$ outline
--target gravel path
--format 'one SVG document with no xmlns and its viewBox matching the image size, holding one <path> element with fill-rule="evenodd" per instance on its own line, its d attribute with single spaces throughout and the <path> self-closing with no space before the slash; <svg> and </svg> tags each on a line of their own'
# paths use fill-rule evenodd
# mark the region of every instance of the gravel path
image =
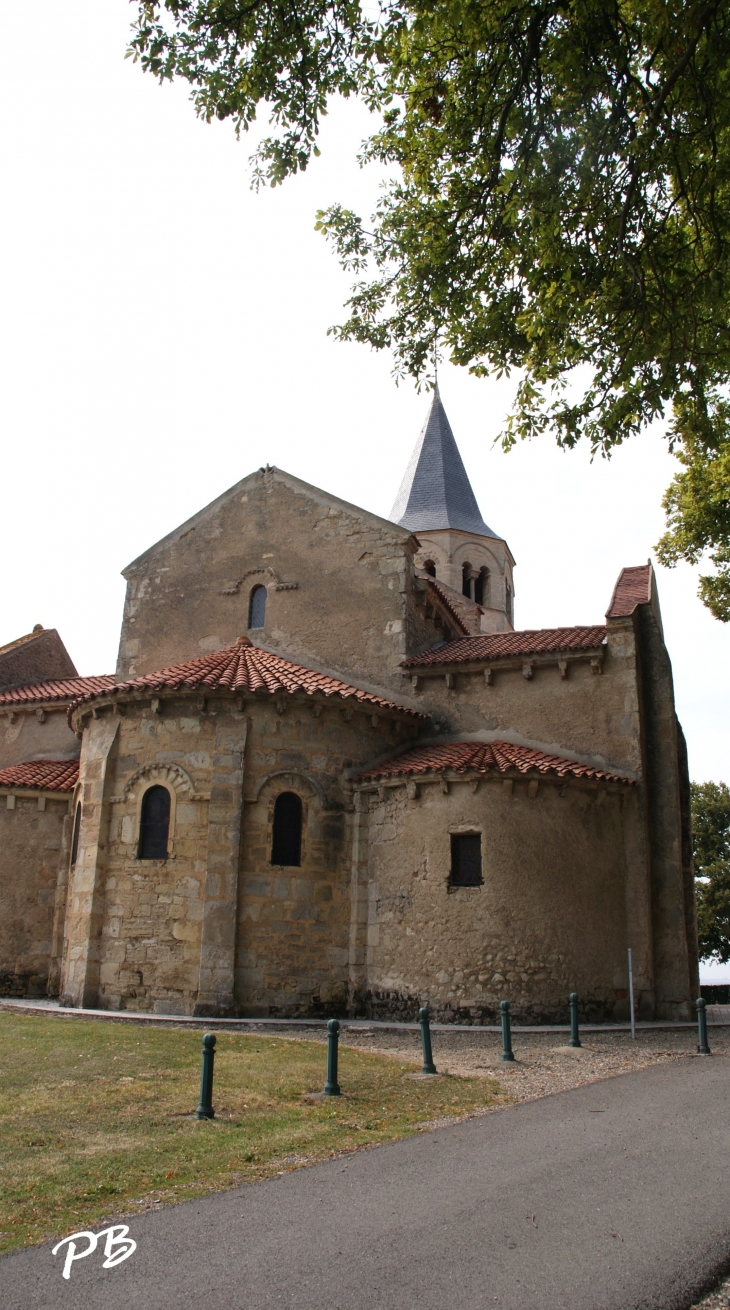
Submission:
<svg viewBox="0 0 730 1310">
<path fill-rule="evenodd" d="M 432 1034 L 434 1058 L 437 1069 L 448 1075 L 498 1077 L 508 1095 L 516 1101 L 528 1101 L 663 1062 L 684 1059 L 697 1054 L 696 1029 L 638 1031 L 635 1042 L 624 1032 L 586 1033 L 581 1049 L 573 1050 L 567 1046 L 567 1034 L 520 1033 L 520 1029 L 513 1029 L 513 1047 L 516 1059 L 513 1064 L 501 1063 L 501 1040 L 497 1034 L 462 1032 Z M 393 1056 L 420 1065 L 421 1059 L 419 1035 L 388 1030 L 346 1029 L 341 1033 L 341 1044 Z M 719 1055 L 730 1055 L 730 1029 L 716 1028 L 710 1031 L 710 1048 Z"/>
</svg>

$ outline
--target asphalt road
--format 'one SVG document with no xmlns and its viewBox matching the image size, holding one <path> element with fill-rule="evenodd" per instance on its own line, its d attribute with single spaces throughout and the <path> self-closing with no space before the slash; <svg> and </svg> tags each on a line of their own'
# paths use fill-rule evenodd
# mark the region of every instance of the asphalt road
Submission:
<svg viewBox="0 0 730 1310">
<path fill-rule="evenodd" d="M 0 1259 L 1 1310 L 367 1310 L 624 1310 L 684 1310 L 730 1263 L 730 1060 L 700 1057 L 655 1067 L 533 1102 L 508 1108 L 450 1127 L 128 1221 L 137 1251 L 117 1266 L 104 1271 L 102 1249 L 72 1265 L 68 1281 L 61 1276 L 66 1249 L 53 1258 L 50 1243 Z"/>
</svg>

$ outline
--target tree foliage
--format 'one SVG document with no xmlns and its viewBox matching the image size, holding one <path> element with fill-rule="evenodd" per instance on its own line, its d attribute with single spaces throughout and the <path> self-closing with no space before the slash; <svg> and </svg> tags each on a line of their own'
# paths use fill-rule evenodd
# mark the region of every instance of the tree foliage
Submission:
<svg viewBox="0 0 730 1310">
<path fill-rule="evenodd" d="M 695 868 L 700 958 L 714 957 L 722 962 L 730 961 L 730 789 L 726 784 L 709 782 L 703 784 L 691 783 L 693 850 Z"/>
<path fill-rule="evenodd" d="M 139 12 L 130 50 L 158 78 L 186 77 L 200 115 L 230 119 L 245 130 L 264 103 L 274 128 L 255 156 L 256 179 L 274 184 L 306 165 L 316 146 L 321 119 L 332 96 L 360 94 L 379 117 L 362 157 L 394 168 L 370 222 L 339 204 L 318 216 L 318 223 L 356 279 L 338 336 L 392 350 L 397 373 L 429 379 L 436 339 L 442 352 L 477 374 L 521 370 L 517 397 L 505 437 L 505 444 L 552 429 L 564 447 L 584 438 L 603 453 L 665 414 L 685 468 L 668 492 L 669 531 L 662 544 L 663 561 L 696 560 L 708 548 L 720 575 L 703 580 L 704 597 L 719 617 L 728 618 L 730 485 L 726 441 L 726 389 L 730 360 L 730 0 L 386 0 L 366 11 L 354 0 L 136 0 Z"/>
</svg>

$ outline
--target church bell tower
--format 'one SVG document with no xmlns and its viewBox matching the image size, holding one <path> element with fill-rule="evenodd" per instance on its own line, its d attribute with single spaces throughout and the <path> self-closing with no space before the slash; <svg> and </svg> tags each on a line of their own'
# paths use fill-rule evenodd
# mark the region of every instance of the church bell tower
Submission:
<svg viewBox="0 0 730 1310">
<path fill-rule="evenodd" d="M 440 397 L 436 387 L 425 424 L 414 450 L 389 518 L 415 534 L 420 544 L 415 566 L 438 580 L 442 586 L 480 605 L 479 626 L 482 632 L 513 631 L 514 597 L 513 570 L 515 562 L 505 540 L 497 535 L 483 520 Z"/>
</svg>

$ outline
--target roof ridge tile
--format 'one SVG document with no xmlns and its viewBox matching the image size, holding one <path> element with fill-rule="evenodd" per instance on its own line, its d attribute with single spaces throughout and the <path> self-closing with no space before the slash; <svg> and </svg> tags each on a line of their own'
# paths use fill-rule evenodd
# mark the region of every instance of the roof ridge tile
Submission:
<svg viewBox="0 0 730 1310">
<path fill-rule="evenodd" d="M 408 669 L 434 665 L 452 664 L 494 659 L 511 656 L 585 649 L 595 649 L 605 642 L 607 635 L 606 625 L 588 625 L 556 628 L 482 634 L 461 637 L 402 661 L 401 667 Z"/>
<path fill-rule="evenodd" d="M 26 703 L 46 702 L 78 699 L 79 693 L 85 690 L 102 691 L 115 684 L 115 675 L 91 675 L 93 676 L 61 679 L 51 679 L 43 682 L 25 684 L 0 692 L 0 705 L 20 705 Z"/>
<path fill-rule="evenodd" d="M 420 718 L 428 717 L 423 713 L 330 676 L 312 670 L 251 644 L 238 643 L 231 647 L 119 683 L 97 689 L 91 689 L 73 702 L 70 711 L 102 695 L 124 695 L 139 691 L 223 690 L 232 692 L 261 691 L 271 694 L 283 691 L 292 694 L 300 690 L 310 695 L 320 692 L 327 696 L 333 695 Z"/>
<path fill-rule="evenodd" d="M 438 743 L 413 747 L 404 752 L 359 775 L 357 782 L 370 782 L 383 778 L 442 772 L 447 769 L 458 773 L 475 772 L 485 774 L 493 770 L 503 774 L 514 768 L 524 774 L 536 769 L 540 773 L 633 784 L 634 780 L 627 776 L 602 770 L 567 758 L 547 753 L 539 749 L 497 740 L 488 743 L 468 742 Z"/>
<path fill-rule="evenodd" d="M 0 770 L 0 787 L 65 792 L 73 791 L 79 776 L 79 760 L 64 761 L 34 760 L 8 767 Z"/>
</svg>

